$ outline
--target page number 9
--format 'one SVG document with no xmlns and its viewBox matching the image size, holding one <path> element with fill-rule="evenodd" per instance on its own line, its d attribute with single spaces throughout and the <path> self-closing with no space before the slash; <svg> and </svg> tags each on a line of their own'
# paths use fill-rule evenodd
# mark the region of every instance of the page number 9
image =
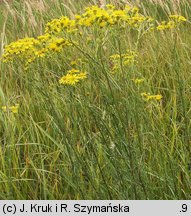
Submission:
<svg viewBox="0 0 191 216">
<path fill-rule="evenodd" d="M 182 204 L 182 211 L 180 212 L 187 212 L 187 204 Z"/>
</svg>

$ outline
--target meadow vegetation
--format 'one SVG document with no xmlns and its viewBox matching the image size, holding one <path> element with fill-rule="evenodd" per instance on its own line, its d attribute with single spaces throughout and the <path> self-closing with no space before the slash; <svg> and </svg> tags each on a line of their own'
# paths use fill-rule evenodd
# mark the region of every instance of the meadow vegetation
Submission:
<svg viewBox="0 0 191 216">
<path fill-rule="evenodd" d="M 190 21 L 191 7 L 190 1 L 161 1 L 157 0 L 131 1 L 119 1 L 51 0 L 27 1 L 17 0 L 0 2 L 0 66 L 1 70 L 0 87 L 0 199 L 191 199 L 191 68 L 191 38 L 190 33 L 191 25 Z"/>
</svg>

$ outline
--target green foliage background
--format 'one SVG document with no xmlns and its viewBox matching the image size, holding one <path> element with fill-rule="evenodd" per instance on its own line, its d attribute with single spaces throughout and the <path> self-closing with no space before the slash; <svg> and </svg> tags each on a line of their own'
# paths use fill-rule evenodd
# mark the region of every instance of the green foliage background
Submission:
<svg viewBox="0 0 191 216">
<path fill-rule="evenodd" d="M 0 112 L 0 199 L 190 199 L 191 175 L 190 171 L 191 149 L 191 89 L 191 53 L 190 18 L 191 10 L 190 1 L 182 1 L 178 4 L 174 1 L 145 1 L 106 1 L 114 4 L 120 8 L 125 4 L 136 5 L 144 15 L 149 15 L 158 20 L 166 20 L 169 14 L 180 14 L 186 17 L 188 21 L 174 31 L 148 34 L 137 43 L 137 35 L 133 32 L 116 37 L 115 32 L 110 38 L 105 35 L 90 35 L 93 39 L 89 41 L 83 38 L 79 38 L 80 44 L 78 51 L 64 50 L 60 55 L 55 55 L 43 62 L 37 62 L 28 72 L 24 71 L 20 64 L 8 64 L 0 63 L 0 106 L 20 103 L 18 114 Z M 0 54 L 2 54 L 5 45 L 20 38 L 29 37 L 35 37 L 44 33 L 44 27 L 47 22 L 62 15 L 72 16 L 82 13 L 85 7 L 94 4 L 100 5 L 99 1 L 72 0 L 64 1 L 58 0 L 34 1 L 17 1 L 0 3 Z M 111 75 L 107 62 L 109 55 L 120 51 L 124 53 L 127 48 L 137 48 L 139 53 L 137 66 L 127 69 L 120 75 Z M 89 73 L 88 79 L 75 87 L 62 86 L 57 82 L 70 66 L 69 62 L 73 60 L 81 55 L 86 64 L 81 67 Z M 161 102 L 146 103 L 139 94 L 144 91 L 154 94 L 160 93 L 163 97 Z M 146 81 L 138 86 L 131 80 L 140 77 Z"/>
</svg>

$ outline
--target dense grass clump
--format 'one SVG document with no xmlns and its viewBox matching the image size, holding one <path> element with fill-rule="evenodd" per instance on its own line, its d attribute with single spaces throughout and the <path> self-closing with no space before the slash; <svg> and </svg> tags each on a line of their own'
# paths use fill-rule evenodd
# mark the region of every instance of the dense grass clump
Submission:
<svg viewBox="0 0 191 216">
<path fill-rule="evenodd" d="M 108 1 L 106 5 L 105 1 L 68 1 L 64 4 L 60 1 L 15 1 L 0 5 L 3 15 L 0 20 L 1 39 L 0 118 L 0 199 L 190 199 L 191 135 L 191 98 L 190 94 L 191 78 L 190 19 L 189 15 L 191 10 L 187 1 L 176 4 L 171 1 L 164 3 L 149 0 L 140 2 Z"/>
</svg>

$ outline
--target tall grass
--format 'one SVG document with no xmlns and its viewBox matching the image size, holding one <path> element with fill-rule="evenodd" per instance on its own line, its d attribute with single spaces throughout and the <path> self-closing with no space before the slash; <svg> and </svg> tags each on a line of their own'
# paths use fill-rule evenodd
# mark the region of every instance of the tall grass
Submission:
<svg viewBox="0 0 191 216">
<path fill-rule="evenodd" d="M 65 49 L 62 53 L 53 55 L 49 59 L 37 62 L 26 73 L 20 64 L 10 64 L 0 63 L 1 70 L 0 87 L 0 106 L 20 103 L 18 114 L 0 112 L 0 199 L 191 199 L 190 195 L 191 125 L 191 98 L 190 93 L 191 79 L 190 18 L 191 9 L 187 1 L 176 4 L 170 1 L 163 4 L 149 1 L 109 1 L 120 7 L 126 3 L 138 5 L 142 13 L 153 17 L 159 20 L 163 20 L 171 13 L 181 14 L 187 17 L 188 22 L 176 30 L 159 33 L 154 32 L 140 38 L 136 33 L 129 32 L 127 28 L 121 32 L 117 30 L 112 32 L 95 32 L 85 38 L 79 35 L 76 39 L 79 43 L 76 47 Z M 38 11 L 34 1 L 13 1 L 13 3 L 5 3 L 0 6 L 3 16 L 0 23 L 1 35 L 1 55 L 5 44 L 27 36 L 34 37 L 43 33 L 45 23 L 64 14 L 71 17 L 78 13 L 91 4 L 100 4 L 99 1 L 54 1 L 39 1 Z M 88 71 L 88 78 L 75 86 L 64 86 L 59 84 L 58 80 L 70 67 L 70 62 L 78 58 L 82 58 L 81 70 Z M 138 50 L 138 64 L 125 68 L 121 65 L 119 73 L 112 75 L 108 57 L 114 53 L 125 53 L 127 49 Z M 141 92 L 160 93 L 163 97 L 161 101 L 147 102 L 141 96 Z M 144 82 L 138 85 L 133 82 L 134 78 L 144 78 Z"/>
</svg>

